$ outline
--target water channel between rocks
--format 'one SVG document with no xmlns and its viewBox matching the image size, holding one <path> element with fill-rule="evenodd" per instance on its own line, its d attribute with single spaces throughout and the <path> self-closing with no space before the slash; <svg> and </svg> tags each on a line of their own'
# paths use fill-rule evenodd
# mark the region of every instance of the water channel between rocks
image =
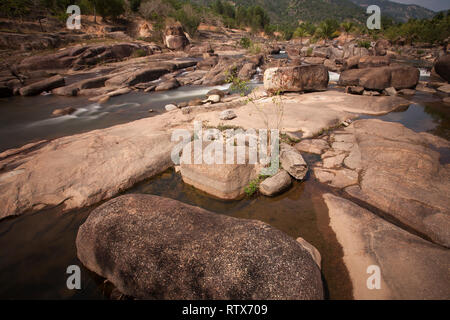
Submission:
<svg viewBox="0 0 450 320">
<path fill-rule="evenodd" d="M 75 240 L 78 229 L 95 207 L 64 213 L 58 207 L 53 209 L 0 221 L 0 298 L 79 299 L 106 299 L 108 288 L 101 278 L 82 268 L 82 291 L 69 291 L 66 287 L 66 268 L 72 264 L 81 265 L 76 256 Z M 240 218 L 261 220 L 279 229 L 294 238 L 301 236 L 316 247 L 322 255 L 322 271 L 328 299 L 352 299 L 352 288 L 348 273 L 342 260 L 343 252 L 329 224 L 328 211 L 321 194 L 334 191 L 319 183 L 310 175 L 305 183 L 296 182 L 289 191 L 275 198 L 257 196 L 236 201 L 222 201 L 211 197 L 183 183 L 180 175 L 170 170 L 162 174 L 139 184 L 126 192 L 152 194 L 174 199 L 218 213 Z M 203 96 L 210 88 L 185 87 L 168 93 L 155 93 L 150 102 L 147 95 L 135 93 L 111 99 L 106 105 L 100 107 L 82 98 L 45 97 L 0 99 L 0 151 L 19 146 L 32 141 L 55 138 L 132 121 L 149 116 L 148 109 L 152 108 L 160 114 L 167 103 L 184 101 Z M 378 117 L 364 116 L 360 118 L 377 118 L 387 121 L 399 122 L 415 131 L 426 131 L 450 139 L 449 109 L 436 97 L 419 93 L 413 99 L 409 108 Z M 81 108 L 74 116 L 51 118 L 51 113 L 54 109 L 67 106 Z M 310 164 L 319 159 L 315 156 L 304 156 Z"/>
</svg>

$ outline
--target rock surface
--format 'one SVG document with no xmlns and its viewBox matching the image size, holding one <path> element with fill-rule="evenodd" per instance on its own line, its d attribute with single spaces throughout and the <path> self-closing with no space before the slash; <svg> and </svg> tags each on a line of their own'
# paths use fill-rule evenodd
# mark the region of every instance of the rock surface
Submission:
<svg viewBox="0 0 450 320">
<path fill-rule="evenodd" d="M 308 172 L 308 168 L 307 164 L 303 158 L 299 151 L 287 144 L 282 143 L 280 147 L 280 163 L 283 168 L 293 177 L 298 180 L 303 180 Z"/>
<path fill-rule="evenodd" d="M 280 170 L 278 173 L 262 182 L 259 189 L 262 194 L 266 196 L 274 196 L 284 191 L 291 186 L 292 182 L 290 175 L 284 170 Z"/>
<path fill-rule="evenodd" d="M 164 171 L 172 165 L 171 152 L 174 145 L 171 141 L 171 133 L 163 132 L 154 122 L 150 123 L 144 119 L 136 122 L 58 139 L 40 144 L 13 154 L 6 152 L 0 154 L 0 165 L 3 169 L 0 173 L 0 218 L 41 210 L 45 208 L 62 205 L 62 211 L 88 206 L 112 197 L 146 178 L 151 177 Z"/>
<path fill-rule="evenodd" d="M 194 187 L 218 198 L 226 200 L 231 200 L 239 198 L 245 194 L 245 189 L 248 185 L 250 181 L 258 177 L 259 169 L 258 165 L 249 163 L 248 152 L 246 152 L 244 163 L 240 164 L 237 159 L 237 152 L 236 147 L 230 146 L 234 151 L 233 164 L 227 164 L 226 151 L 225 145 L 220 141 L 216 141 L 210 142 L 204 141 L 199 149 L 202 150 L 201 154 L 195 152 L 195 142 L 192 142 L 185 146 L 181 160 L 181 173 L 184 182 Z M 221 149 L 223 154 L 216 160 L 215 148 Z"/>
<path fill-rule="evenodd" d="M 112 282 L 123 294 L 140 299 L 181 299 L 185 300 L 208 299 L 254 299 L 258 300 L 283 299 L 323 299 L 323 291 L 320 271 L 310 254 L 300 243 L 268 225 L 258 221 L 242 220 L 209 212 L 203 209 L 186 205 L 174 200 L 148 195 L 129 195 L 116 198 L 96 209 L 81 227 L 76 240 L 78 257 L 87 268 Z"/>
<path fill-rule="evenodd" d="M 362 169 L 359 186 L 350 187 L 345 190 L 352 195 L 382 210 L 410 228 L 429 238 L 435 242 L 450 248 L 450 200 L 449 196 L 450 164 L 445 159 L 445 154 L 449 152 L 450 143 L 443 139 L 424 133 L 416 133 L 399 124 L 377 120 L 359 120 L 344 130 L 353 134 L 362 158 L 358 166 Z"/>
<path fill-rule="evenodd" d="M 267 91 L 274 92 L 288 92 L 321 91 L 326 90 L 328 86 L 329 76 L 327 68 L 322 65 L 307 65 L 303 66 L 273 68 L 267 69 L 264 74 L 264 86 Z"/>
<path fill-rule="evenodd" d="M 30 96 L 37 95 L 45 91 L 50 91 L 53 89 L 64 86 L 65 82 L 64 78 L 60 75 L 56 75 L 56 76 L 37 82 L 26 86 L 21 88 L 19 93 L 23 96 Z"/>
<path fill-rule="evenodd" d="M 434 69 L 436 72 L 440 77 L 448 82 L 450 82 L 450 54 L 449 56 L 448 54 L 441 57 L 437 60 L 435 64 Z"/>
<path fill-rule="evenodd" d="M 421 300 L 426 299 L 441 299 L 446 300 L 450 295 L 448 267 L 450 263 L 450 251 L 444 248 L 426 241 L 386 221 L 367 210 L 362 208 L 350 201 L 325 193 L 324 198 L 329 210 L 330 224 L 344 250 L 344 260 L 352 280 L 354 298 L 358 300 L 393 299 Z M 367 272 L 368 266 L 379 266 L 381 273 L 381 290 L 368 290 L 367 281 L 370 276 Z"/>
</svg>

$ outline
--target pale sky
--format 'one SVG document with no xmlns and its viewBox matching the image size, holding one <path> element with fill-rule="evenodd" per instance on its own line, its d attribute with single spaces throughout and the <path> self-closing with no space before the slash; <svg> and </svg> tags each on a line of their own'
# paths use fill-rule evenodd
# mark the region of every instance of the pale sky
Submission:
<svg viewBox="0 0 450 320">
<path fill-rule="evenodd" d="M 416 4 L 435 11 L 448 10 L 450 9 L 450 0 L 390 0 L 392 1 L 407 4 Z"/>
</svg>

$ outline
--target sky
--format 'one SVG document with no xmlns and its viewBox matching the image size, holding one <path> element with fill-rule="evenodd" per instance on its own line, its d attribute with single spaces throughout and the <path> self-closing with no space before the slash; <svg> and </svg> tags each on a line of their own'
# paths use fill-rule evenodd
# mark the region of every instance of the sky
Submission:
<svg viewBox="0 0 450 320">
<path fill-rule="evenodd" d="M 407 4 L 416 4 L 435 11 L 448 10 L 450 9 L 450 0 L 390 0 L 392 1 Z"/>
</svg>

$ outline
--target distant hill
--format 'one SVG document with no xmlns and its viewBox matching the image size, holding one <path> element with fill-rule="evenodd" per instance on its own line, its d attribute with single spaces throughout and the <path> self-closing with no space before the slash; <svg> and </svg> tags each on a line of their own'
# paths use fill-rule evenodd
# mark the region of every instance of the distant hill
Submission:
<svg viewBox="0 0 450 320">
<path fill-rule="evenodd" d="M 278 23 L 300 21 L 298 20 L 316 22 L 329 18 L 339 20 L 344 20 L 348 19 L 353 20 L 364 21 L 366 17 L 364 10 L 349 0 L 234 0 L 229 2 L 238 5 L 247 5 L 245 6 L 259 5 L 267 11 L 273 23 Z M 211 4 L 216 0 L 192 0 L 195 2 L 205 5 Z"/>
<path fill-rule="evenodd" d="M 381 9 L 381 13 L 388 15 L 398 21 L 403 22 L 407 22 L 410 18 L 419 19 L 428 19 L 433 17 L 436 13 L 433 11 L 423 7 L 416 5 L 407 5 L 386 0 L 349 0 L 354 3 L 364 8 L 370 5 L 378 5 Z"/>
<path fill-rule="evenodd" d="M 258 5 L 265 9 L 270 16 L 272 22 L 277 23 L 289 22 L 290 23 L 298 20 L 316 22 L 330 18 L 340 21 L 345 20 L 366 21 L 367 17 L 365 9 L 368 5 L 377 5 L 381 8 L 381 12 L 399 22 L 405 22 L 412 18 L 420 19 L 431 18 L 437 13 L 423 7 L 416 5 L 407 5 L 385 0 L 231 0 L 230 3 L 249 6 L 254 5 Z M 206 5 L 212 4 L 215 0 L 193 0 L 194 2 Z"/>
</svg>

